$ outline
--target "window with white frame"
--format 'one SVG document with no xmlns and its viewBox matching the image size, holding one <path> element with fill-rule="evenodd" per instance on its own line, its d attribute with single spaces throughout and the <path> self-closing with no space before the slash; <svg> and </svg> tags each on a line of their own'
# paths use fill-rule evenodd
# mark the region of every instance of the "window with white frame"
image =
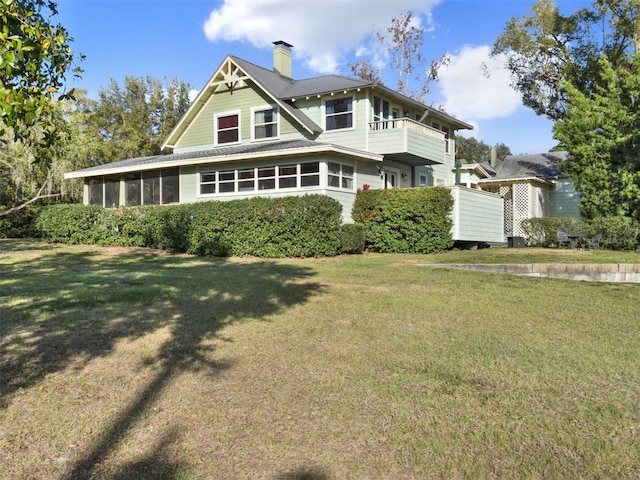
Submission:
<svg viewBox="0 0 640 480">
<path fill-rule="evenodd" d="M 352 128 L 353 126 L 353 101 L 352 97 L 348 97 L 344 98 L 327 100 L 325 103 L 325 127 L 327 131 Z"/>
<path fill-rule="evenodd" d="M 240 121 L 238 112 L 232 112 L 234 113 L 221 114 L 215 116 L 215 143 L 216 145 L 232 143 L 237 143 L 240 139 Z"/>
<path fill-rule="evenodd" d="M 354 168 L 351 166 L 332 162 L 328 162 L 328 173 L 327 182 L 329 187 L 339 188 L 352 190 L 353 186 Z"/>
<path fill-rule="evenodd" d="M 278 137 L 278 113 L 276 108 L 270 108 L 254 109 L 253 112 L 253 139 L 258 140 Z"/>
<path fill-rule="evenodd" d="M 200 195 L 210 195 L 230 193 L 241 193 L 256 192 L 268 190 L 282 190 L 298 188 L 320 186 L 320 171 L 319 162 L 310 162 L 308 163 L 248 168 L 234 170 L 214 171 L 202 171 L 199 175 L 199 189 Z"/>
</svg>

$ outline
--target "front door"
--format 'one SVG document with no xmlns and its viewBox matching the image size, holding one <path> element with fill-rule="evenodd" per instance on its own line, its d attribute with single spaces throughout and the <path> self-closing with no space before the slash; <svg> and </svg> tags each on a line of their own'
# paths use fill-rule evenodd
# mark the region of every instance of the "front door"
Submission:
<svg viewBox="0 0 640 480">
<path fill-rule="evenodd" d="M 399 170 L 391 169 L 385 169 L 385 189 L 392 189 L 399 188 L 399 184 L 398 180 L 399 176 Z"/>
</svg>

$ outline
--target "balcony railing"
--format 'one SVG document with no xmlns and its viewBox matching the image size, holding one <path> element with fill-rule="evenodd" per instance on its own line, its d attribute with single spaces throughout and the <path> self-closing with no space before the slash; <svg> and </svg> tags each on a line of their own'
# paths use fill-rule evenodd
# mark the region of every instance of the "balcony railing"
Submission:
<svg viewBox="0 0 640 480">
<path fill-rule="evenodd" d="M 432 163 L 452 163 L 452 142 L 444 132 L 408 118 L 396 118 L 369 122 L 369 145 L 372 152 L 383 154 L 405 154 L 428 160 Z"/>
</svg>

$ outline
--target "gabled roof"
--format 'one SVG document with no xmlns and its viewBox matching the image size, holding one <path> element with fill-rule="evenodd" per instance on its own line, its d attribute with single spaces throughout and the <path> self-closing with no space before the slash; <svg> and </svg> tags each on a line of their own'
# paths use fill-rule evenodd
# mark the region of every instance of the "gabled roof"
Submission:
<svg viewBox="0 0 640 480">
<path fill-rule="evenodd" d="M 568 152 L 549 152 L 537 154 L 511 155 L 506 156 L 503 161 L 497 169 L 496 175 L 489 179 L 480 181 L 486 183 L 504 181 L 526 180 L 533 179 L 547 181 L 567 176 L 562 172 L 560 164 L 568 159 Z"/>
<path fill-rule="evenodd" d="M 480 177 L 485 177 L 483 178 L 491 177 L 491 173 L 487 170 L 483 164 L 475 163 L 469 163 L 465 164 L 460 164 L 460 171 L 469 171 L 473 172 Z M 452 171 L 456 170 L 455 166 Z"/>
<path fill-rule="evenodd" d="M 436 109 L 425 105 L 388 88 L 370 81 L 339 75 L 330 75 L 300 80 L 294 80 L 286 77 L 276 72 L 257 65 L 232 55 L 227 55 L 219 67 L 209 80 L 189 109 L 174 128 L 162 145 L 162 149 L 173 147 L 190 122 L 202 108 L 212 93 L 222 85 L 238 84 L 247 80 L 251 80 L 283 110 L 293 117 L 306 131 L 313 135 L 321 133 L 323 129 L 295 107 L 295 100 L 304 97 L 323 95 L 341 91 L 350 91 L 362 88 L 372 88 L 379 89 L 387 95 L 403 103 L 408 103 L 431 116 L 443 119 L 458 129 L 472 129 L 472 126 Z"/>
<path fill-rule="evenodd" d="M 336 145 L 301 139 L 297 140 L 238 145 L 227 147 L 221 147 L 209 150 L 133 158 L 83 169 L 63 174 L 65 179 L 101 176 L 136 171 L 149 170 L 161 168 L 171 168 L 180 166 L 207 163 L 211 163 L 277 157 L 326 152 L 349 156 L 372 161 L 382 161 L 384 156 Z"/>
</svg>

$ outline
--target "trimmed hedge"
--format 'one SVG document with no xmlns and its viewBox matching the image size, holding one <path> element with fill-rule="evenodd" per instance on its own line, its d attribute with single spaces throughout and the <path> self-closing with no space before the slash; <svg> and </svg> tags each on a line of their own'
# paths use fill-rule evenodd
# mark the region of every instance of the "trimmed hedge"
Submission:
<svg viewBox="0 0 640 480">
<path fill-rule="evenodd" d="M 454 203 L 453 197 L 448 189 L 439 187 L 432 188 L 375 190 L 362 190 L 357 193 L 352 212 L 353 221 L 364 224 L 366 240 L 366 248 L 371 251 L 385 253 L 431 253 L 445 251 L 453 246 L 451 231 L 452 223 L 451 215 Z"/>
<path fill-rule="evenodd" d="M 354 223 L 352 224 L 343 224 L 341 231 L 341 249 L 342 253 L 353 254 L 359 254 L 363 253 L 365 246 L 365 231 L 363 223 Z"/>
<path fill-rule="evenodd" d="M 44 208 L 36 221 L 38 232 L 43 239 L 53 242 L 145 247 L 210 256 L 304 257 L 336 255 L 341 249 L 340 229 L 342 208 L 339 202 L 324 195 L 306 195 L 295 197 L 271 198 L 256 198 L 223 202 L 213 201 L 171 206 L 151 206 L 110 209 L 95 206 L 75 205 L 57 205 Z"/>
<path fill-rule="evenodd" d="M 40 207 L 36 205 L 28 205 L 27 207 L 10 213 L 0 217 L 0 238 L 32 238 L 38 235 L 35 227 L 35 220 L 40 212 Z"/>
<path fill-rule="evenodd" d="M 640 240 L 640 223 L 629 217 L 615 216 L 617 217 L 602 217 L 587 221 L 575 218 L 549 217 L 527 219 L 522 222 L 522 226 L 526 233 L 528 245 L 546 247 L 555 246 L 557 241 L 557 230 L 563 228 L 571 232 L 582 232 L 591 237 L 600 230 L 604 233 L 600 243 L 601 248 L 616 250 L 634 250 L 638 248 Z"/>
</svg>

